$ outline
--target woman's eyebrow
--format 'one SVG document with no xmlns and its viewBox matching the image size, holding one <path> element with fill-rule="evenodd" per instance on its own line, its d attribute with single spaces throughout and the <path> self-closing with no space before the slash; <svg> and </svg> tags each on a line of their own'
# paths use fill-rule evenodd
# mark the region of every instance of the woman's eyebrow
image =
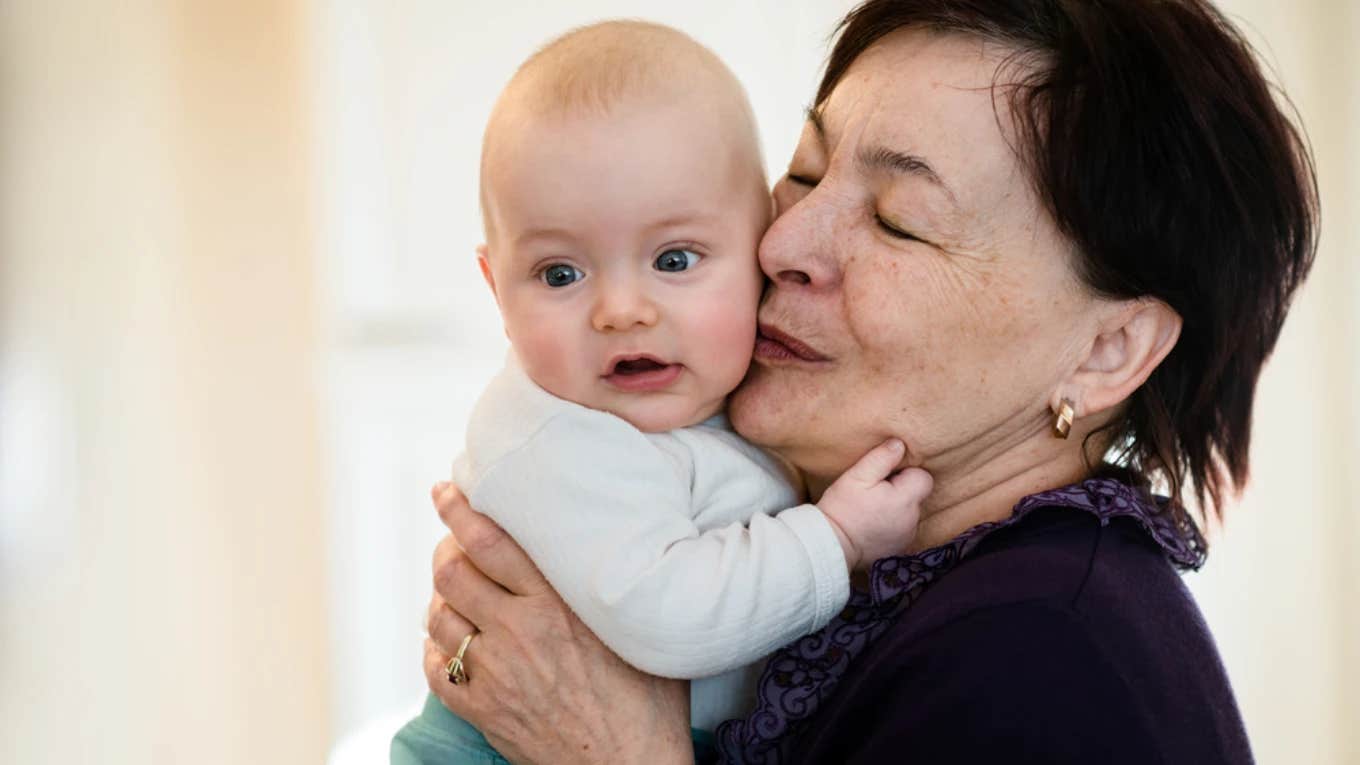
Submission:
<svg viewBox="0 0 1360 765">
<path fill-rule="evenodd" d="M 816 138 L 824 151 L 827 147 L 827 139 L 825 126 L 821 112 L 822 106 L 818 105 L 806 108 L 806 120 L 812 125 Z"/>
<path fill-rule="evenodd" d="M 951 203 L 957 208 L 958 204 L 957 198 L 938 172 L 921 156 L 880 146 L 862 148 L 855 159 L 862 168 L 869 170 L 884 170 L 895 173 L 911 175 L 924 178 L 945 193 Z M 823 147 L 827 146 L 826 130 L 820 106 L 807 108 L 807 119 Z"/>
<path fill-rule="evenodd" d="M 957 207 L 957 200 L 952 191 L 941 177 L 925 159 L 919 156 L 879 146 L 862 148 L 856 158 L 859 165 L 863 168 L 871 170 L 884 170 L 895 173 L 912 175 L 923 178 L 936 186 L 947 195 L 950 201 Z"/>
</svg>

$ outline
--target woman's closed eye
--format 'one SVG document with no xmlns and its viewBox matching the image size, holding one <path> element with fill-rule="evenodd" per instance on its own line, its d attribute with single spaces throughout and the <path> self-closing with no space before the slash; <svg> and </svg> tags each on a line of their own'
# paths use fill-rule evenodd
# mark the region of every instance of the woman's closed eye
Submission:
<svg viewBox="0 0 1360 765">
<path fill-rule="evenodd" d="M 809 194 L 821 181 L 820 177 L 810 174 L 797 173 L 790 171 L 774 185 L 773 196 L 776 203 L 776 214 L 780 215 Z"/>
<path fill-rule="evenodd" d="M 910 241 L 924 242 L 924 240 L 917 236 L 888 221 L 879 214 L 875 213 L 874 218 L 876 223 L 885 233 L 894 238 Z"/>
<path fill-rule="evenodd" d="M 539 272 L 538 278 L 550 288 L 559 288 L 568 286 L 584 278 L 584 272 L 570 265 L 557 263 L 548 265 Z"/>
</svg>

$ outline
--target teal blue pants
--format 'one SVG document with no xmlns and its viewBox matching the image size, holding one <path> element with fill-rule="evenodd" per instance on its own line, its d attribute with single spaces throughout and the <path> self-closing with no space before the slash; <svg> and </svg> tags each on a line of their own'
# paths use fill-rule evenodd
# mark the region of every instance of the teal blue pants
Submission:
<svg viewBox="0 0 1360 765">
<path fill-rule="evenodd" d="M 419 716 L 407 723 L 392 740 L 390 751 L 390 765 L 508 765 L 507 761 L 492 747 L 475 727 L 453 714 L 434 696 L 430 693 Z M 715 738 L 710 732 L 692 729 L 696 762 L 712 762 L 716 760 Z"/>
</svg>

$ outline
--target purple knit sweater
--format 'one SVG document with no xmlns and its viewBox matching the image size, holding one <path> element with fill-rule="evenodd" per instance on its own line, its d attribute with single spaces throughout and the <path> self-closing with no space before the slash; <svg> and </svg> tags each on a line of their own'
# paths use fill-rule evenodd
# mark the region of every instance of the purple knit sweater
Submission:
<svg viewBox="0 0 1360 765">
<path fill-rule="evenodd" d="M 983 614 L 987 620 L 1008 613 L 1023 623 L 1027 636 L 1050 628 L 1059 630 L 1045 645 L 1059 645 L 1075 629 L 1078 641 L 1096 640 L 1104 647 L 1129 639 L 1139 630 L 1111 629 L 1111 636 L 1103 636 L 1102 608 L 1114 608 L 1138 621 L 1137 606 L 1120 602 L 1124 589 L 1137 589 L 1152 581 L 1155 598 L 1165 599 L 1157 615 L 1185 613 L 1184 622 L 1203 627 L 1194 606 L 1174 575 L 1161 580 L 1157 569 L 1199 569 L 1205 557 L 1205 541 L 1188 523 L 1179 523 L 1162 504 L 1140 490 L 1104 477 L 1023 498 L 1007 520 L 977 525 L 949 542 L 919 554 L 879 559 L 869 571 L 869 591 L 854 591 L 844 611 L 823 629 L 791 643 L 771 657 L 759 685 L 755 709 L 744 720 L 729 720 L 717 732 L 723 762 L 791 762 L 854 759 L 849 751 L 860 741 L 907 730 L 920 713 L 913 704 L 925 709 L 933 687 L 902 687 L 855 679 L 856 690 L 837 695 L 839 687 L 866 655 L 885 652 L 879 641 L 894 642 L 894 655 L 903 659 L 873 657 L 874 671 L 913 672 L 919 667 L 902 666 L 903 662 L 938 663 L 928 651 L 908 660 L 929 643 L 924 637 L 901 643 L 883 640 L 885 636 L 902 637 L 914 623 L 911 608 L 990 539 L 1028 539 L 1016 551 L 990 557 L 1011 594 L 972 604 L 967 614 Z M 1250 760 L 1239 717 L 1208 633 L 1201 629 L 1202 636 L 1191 641 L 1205 656 L 1212 702 L 1230 708 L 1219 727 L 1227 732 L 1229 750 L 1245 754 L 1222 758 L 1226 761 Z M 1038 619 L 1045 626 L 1033 626 L 1037 607 L 1005 608 L 1013 598 L 1029 604 L 1049 599 L 1050 591 L 1058 598 L 1080 604 L 1092 617 L 1059 615 L 1060 624 L 1046 617 Z M 951 673 L 966 683 L 971 670 L 1007 678 L 1024 672 L 996 671 L 990 652 L 981 652 L 990 660 L 965 660 Z M 1120 671 L 1140 672 L 1181 671 L 1178 655 L 1163 662 L 1154 655 L 1133 667 L 1114 667 L 1112 678 Z M 1086 550 L 1112 522 L 1126 533 L 1118 537 L 1129 550 L 1106 543 L 1104 558 Z M 843 716 L 849 708 L 855 708 L 854 727 L 861 728 L 861 720 L 883 717 L 877 728 L 869 724 L 852 739 L 837 739 L 833 728 L 848 726 Z M 1086 583 L 1098 565 L 1116 569 L 1110 578 L 1113 595 L 1094 592 L 1099 584 Z M 1088 681 L 1092 669 L 1071 658 L 1081 651 L 1073 651 L 1058 659 L 1058 675 L 1071 669 Z M 1051 520 L 1041 529 L 1031 515 L 1078 521 L 1078 530 L 1049 531 Z M 1002 682 L 982 681 L 977 693 L 1000 699 L 1013 692 Z M 1144 706 L 1143 697 L 1111 689 L 1121 705 Z M 893 696 L 881 701 L 857 697 L 870 684 Z M 1047 722 L 1040 717 L 1015 735 L 1038 735 Z M 1075 561 L 1067 568 L 1049 566 L 1051 559 Z M 1139 644 L 1122 653 L 1144 657 Z M 966 632 L 961 632 L 952 645 L 971 640 Z M 967 727 L 967 715 L 954 715 L 956 723 Z M 915 737 L 924 747 L 929 736 L 918 731 Z M 905 742 L 904 757 L 911 754 L 911 742 Z M 1062 687 L 1066 679 L 1057 676 L 1054 687 Z M 947 695 L 950 678 L 938 690 Z M 1047 698 L 1036 697 L 1037 706 L 1047 705 Z M 1024 689 L 1015 690 L 1024 706 Z M 1082 693 L 1105 694 L 1106 690 L 1086 690 Z M 957 632 L 946 618 L 942 625 Z M 827 750 L 812 757 L 819 745 Z M 914 692 L 917 702 L 903 696 Z M 1123 656 L 1114 663 L 1133 661 Z M 1065 600 L 1058 607 L 1072 609 Z M 1073 618 L 1078 628 L 1068 629 Z M 981 723 L 984 731 L 994 723 Z M 933 603 L 934 611 L 945 605 Z M 982 571 L 982 561 L 973 568 Z"/>
</svg>

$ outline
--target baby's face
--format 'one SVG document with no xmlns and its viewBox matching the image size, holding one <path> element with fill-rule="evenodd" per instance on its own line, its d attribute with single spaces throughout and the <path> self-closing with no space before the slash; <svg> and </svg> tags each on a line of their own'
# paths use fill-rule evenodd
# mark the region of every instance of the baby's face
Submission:
<svg viewBox="0 0 1360 765">
<path fill-rule="evenodd" d="M 694 424 L 720 411 L 726 396 L 743 379 L 752 355 L 762 280 L 755 254 L 770 214 L 770 201 L 751 149 L 714 111 L 678 106 L 620 107 L 606 115 L 540 118 L 515 125 L 496 138 L 500 150 L 490 155 L 486 167 L 488 220 L 494 231 L 482 266 L 493 286 L 509 337 L 527 373 L 540 386 L 559 397 L 620 416 L 644 431 L 656 432 Z"/>
</svg>

